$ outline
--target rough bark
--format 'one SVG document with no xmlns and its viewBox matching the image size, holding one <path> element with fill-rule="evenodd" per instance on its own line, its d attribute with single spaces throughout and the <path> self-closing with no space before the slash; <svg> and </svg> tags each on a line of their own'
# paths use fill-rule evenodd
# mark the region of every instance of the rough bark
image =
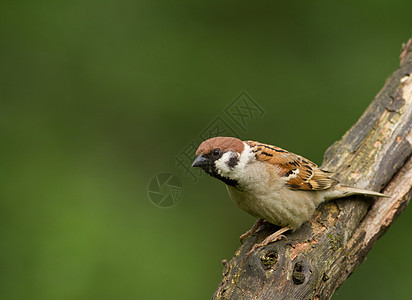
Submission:
<svg viewBox="0 0 412 300">
<path fill-rule="evenodd" d="M 286 234 L 287 238 L 268 245 L 256 251 L 247 257 L 245 255 L 253 245 L 275 231 L 275 227 L 269 224 L 264 226 L 238 249 L 230 262 L 224 261 L 223 278 L 212 299 L 330 299 L 334 292 L 364 260 L 376 241 L 383 235 L 394 220 L 407 207 L 412 191 L 412 38 L 404 45 L 400 58 L 400 66 L 386 82 L 384 86 L 357 122 L 339 141 L 334 143 L 326 152 L 322 168 L 339 174 L 335 177 L 343 184 L 379 191 L 391 196 L 390 198 L 368 199 L 359 196 L 329 202 L 318 209 L 312 219 L 295 232 Z"/>
</svg>

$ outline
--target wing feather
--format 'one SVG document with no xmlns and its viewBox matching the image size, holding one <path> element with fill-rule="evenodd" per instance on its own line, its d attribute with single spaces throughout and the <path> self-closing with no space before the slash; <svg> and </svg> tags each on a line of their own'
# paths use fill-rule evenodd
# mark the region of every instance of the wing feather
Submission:
<svg viewBox="0 0 412 300">
<path fill-rule="evenodd" d="M 327 189 L 339 182 L 329 176 L 329 174 L 323 171 L 314 163 L 298 155 L 278 147 L 253 141 L 245 141 L 252 149 L 256 156 L 256 159 L 260 161 L 264 161 L 275 166 L 278 171 L 280 176 L 285 177 L 286 183 L 289 188 L 295 190 L 322 190 Z"/>
</svg>

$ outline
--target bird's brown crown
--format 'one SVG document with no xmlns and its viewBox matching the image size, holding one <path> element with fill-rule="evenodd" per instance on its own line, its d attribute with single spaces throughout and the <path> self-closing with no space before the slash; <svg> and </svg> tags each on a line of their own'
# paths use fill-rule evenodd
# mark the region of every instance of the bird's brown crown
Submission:
<svg viewBox="0 0 412 300">
<path fill-rule="evenodd" d="M 196 155 L 202 154 L 206 154 L 210 153 L 213 149 L 219 148 L 221 151 L 225 152 L 230 150 L 235 152 L 242 153 L 244 149 L 244 143 L 240 140 L 236 138 L 232 137 L 215 137 L 207 140 L 201 143 L 196 152 Z"/>
</svg>

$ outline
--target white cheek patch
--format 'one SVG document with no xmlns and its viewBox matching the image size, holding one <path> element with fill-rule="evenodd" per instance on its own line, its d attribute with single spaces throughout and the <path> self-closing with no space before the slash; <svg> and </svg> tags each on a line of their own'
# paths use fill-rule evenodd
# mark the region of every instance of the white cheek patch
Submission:
<svg viewBox="0 0 412 300">
<path fill-rule="evenodd" d="M 233 154 L 233 152 L 229 152 L 231 151 L 224 153 L 221 158 L 215 161 L 216 170 L 217 169 L 219 174 L 224 176 L 230 172 L 231 172 L 231 168 L 229 167 L 227 163 L 228 163 L 230 159 Z"/>
<path fill-rule="evenodd" d="M 240 154 L 230 151 L 223 154 L 221 158 L 215 161 L 216 168 L 219 175 L 232 179 L 238 180 L 245 176 L 245 170 L 248 163 L 253 159 L 255 159 L 255 154 L 252 150 L 250 146 L 244 143 L 245 146 L 244 151 Z M 235 156 L 237 156 L 238 160 L 237 164 L 233 167 L 229 166 L 230 159 Z"/>
<path fill-rule="evenodd" d="M 245 147 L 244 150 L 240 156 L 239 161 L 236 167 L 235 168 L 237 169 L 244 170 L 246 166 L 251 160 L 253 158 L 255 158 L 255 152 L 254 154 L 250 146 L 245 143 L 244 144 Z"/>
<path fill-rule="evenodd" d="M 245 176 L 247 176 L 247 174 L 245 174 L 245 170 L 247 166 L 248 163 L 255 159 L 255 154 L 252 150 L 250 146 L 246 144 L 244 144 L 245 146 L 244 150 L 240 156 L 237 165 L 235 165 L 231 172 L 231 177 L 235 179 L 241 179 Z"/>
</svg>

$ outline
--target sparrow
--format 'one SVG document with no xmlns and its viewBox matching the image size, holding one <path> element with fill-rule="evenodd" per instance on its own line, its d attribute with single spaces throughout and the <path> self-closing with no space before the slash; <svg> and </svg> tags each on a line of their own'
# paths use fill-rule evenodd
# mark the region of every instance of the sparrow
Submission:
<svg viewBox="0 0 412 300">
<path fill-rule="evenodd" d="M 278 147 L 254 141 L 245 141 L 232 137 L 215 137 L 202 142 L 198 147 L 192 167 L 199 167 L 211 176 L 220 180 L 225 183 L 231 199 L 243 210 L 258 219 L 254 226 L 247 232 L 240 237 L 241 242 L 256 231 L 266 221 L 282 228 L 265 238 L 262 242 L 254 245 L 248 255 L 257 249 L 284 237 L 283 233 L 290 230 L 294 231 L 311 218 L 316 208 L 322 203 L 329 200 L 358 194 L 369 196 L 387 197 L 385 195 L 377 192 L 342 185 L 335 179 L 331 177 L 332 173 L 320 169 L 316 164 L 301 156 Z"/>
</svg>

